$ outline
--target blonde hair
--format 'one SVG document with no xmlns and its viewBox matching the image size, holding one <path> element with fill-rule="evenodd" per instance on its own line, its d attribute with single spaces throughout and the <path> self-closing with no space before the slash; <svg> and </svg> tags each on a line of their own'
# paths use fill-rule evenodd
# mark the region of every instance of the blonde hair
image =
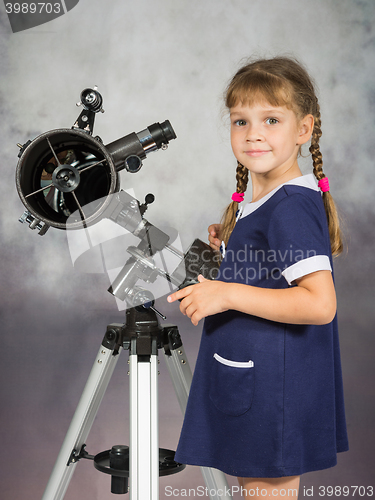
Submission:
<svg viewBox="0 0 375 500">
<path fill-rule="evenodd" d="M 299 62 L 289 57 L 276 57 L 271 59 L 260 59 L 245 65 L 237 72 L 230 82 L 225 93 L 225 105 L 229 109 L 235 106 L 239 103 L 250 106 L 256 102 L 265 101 L 274 106 L 285 106 L 294 111 L 298 120 L 309 114 L 314 116 L 314 125 L 309 150 L 312 156 L 313 166 L 313 172 L 318 181 L 324 178 L 322 155 L 319 145 L 319 141 L 322 134 L 320 110 L 313 83 L 307 72 Z M 338 215 L 335 204 L 330 192 L 323 192 L 323 200 L 328 223 L 332 254 L 337 255 L 341 253 L 343 247 Z M 228 206 L 224 214 L 222 221 L 221 239 L 227 244 L 230 235 L 235 225 L 238 206 L 237 202 L 232 201 Z M 242 193 L 246 191 L 248 180 L 248 169 L 238 162 L 236 172 L 237 187 L 235 192 Z"/>
</svg>

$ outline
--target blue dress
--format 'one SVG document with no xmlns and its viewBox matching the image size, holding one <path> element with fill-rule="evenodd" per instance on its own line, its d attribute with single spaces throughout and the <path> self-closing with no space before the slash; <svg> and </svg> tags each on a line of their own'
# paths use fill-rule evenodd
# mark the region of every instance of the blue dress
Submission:
<svg viewBox="0 0 375 500">
<path fill-rule="evenodd" d="M 331 323 L 324 325 L 295 325 L 278 323 L 236 311 L 231 310 L 206 318 L 183 426 L 175 459 L 182 463 L 216 468 L 230 475 L 244 477 L 277 477 L 297 475 L 334 466 L 337 461 L 337 452 L 348 450 L 337 323 L 337 316 Z M 257 203 L 247 205 L 230 238 L 220 269 L 219 279 L 226 282 L 244 283 L 259 287 L 280 289 L 294 286 L 295 279 L 315 271 L 331 269 L 332 261 L 327 222 L 321 195 L 311 174 L 293 180 L 279 187 Z"/>
</svg>

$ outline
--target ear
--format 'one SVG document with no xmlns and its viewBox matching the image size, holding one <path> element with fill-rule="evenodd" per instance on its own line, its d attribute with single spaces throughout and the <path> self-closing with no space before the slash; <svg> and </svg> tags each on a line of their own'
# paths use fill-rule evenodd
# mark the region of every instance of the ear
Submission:
<svg viewBox="0 0 375 500">
<path fill-rule="evenodd" d="M 314 118 L 312 114 L 307 114 L 299 123 L 299 131 L 296 145 L 301 145 L 307 143 L 310 139 L 313 131 L 314 125 Z"/>
</svg>

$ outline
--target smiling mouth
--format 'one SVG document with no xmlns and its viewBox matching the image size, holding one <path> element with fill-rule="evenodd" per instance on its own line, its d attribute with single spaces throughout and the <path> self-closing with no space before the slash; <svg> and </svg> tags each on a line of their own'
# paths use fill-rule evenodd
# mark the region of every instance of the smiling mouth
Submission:
<svg viewBox="0 0 375 500">
<path fill-rule="evenodd" d="M 254 157 L 262 156 L 270 152 L 270 150 L 247 150 L 249 151 L 245 151 L 245 154 L 249 156 Z"/>
</svg>

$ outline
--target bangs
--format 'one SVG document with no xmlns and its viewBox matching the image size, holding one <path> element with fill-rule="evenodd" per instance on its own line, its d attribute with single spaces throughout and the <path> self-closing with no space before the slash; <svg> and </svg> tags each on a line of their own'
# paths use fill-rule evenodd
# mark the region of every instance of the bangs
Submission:
<svg viewBox="0 0 375 500">
<path fill-rule="evenodd" d="M 265 102 L 273 106 L 285 106 L 292 110 L 292 96 L 293 92 L 290 83 L 282 78 L 263 71 L 255 70 L 241 75 L 237 75 L 236 80 L 232 81 L 228 87 L 226 94 L 225 104 L 229 109 L 234 107 L 239 104 L 249 106 L 259 103 Z"/>
</svg>

